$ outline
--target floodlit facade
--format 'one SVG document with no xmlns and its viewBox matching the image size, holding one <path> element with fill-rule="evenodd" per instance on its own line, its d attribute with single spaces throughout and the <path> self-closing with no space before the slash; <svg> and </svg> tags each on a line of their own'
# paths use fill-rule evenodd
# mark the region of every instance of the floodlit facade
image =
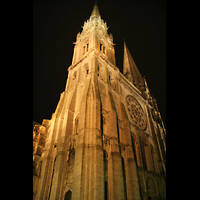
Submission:
<svg viewBox="0 0 200 200">
<path fill-rule="evenodd" d="M 141 75 L 124 41 L 124 53 L 123 74 L 119 71 L 115 61 L 115 51 L 113 41 L 113 36 L 107 32 L 107 24 L 101 18 L 97 4 L 95 4 L 91 16 L 84 24 L 82 32 L 77 34 L 72 62 L 68 69 L 68 76 L 65 89 L 61 94 L 57 107 L 50 120 L 43 119 L 42 125 L 35 125 L 33 131 L 33 199 L 40 200 L 131 200 L 166 199 L 166 130 L 163 123 L 155 99 L 151 96 L 146 80 Z"/>
</svg>

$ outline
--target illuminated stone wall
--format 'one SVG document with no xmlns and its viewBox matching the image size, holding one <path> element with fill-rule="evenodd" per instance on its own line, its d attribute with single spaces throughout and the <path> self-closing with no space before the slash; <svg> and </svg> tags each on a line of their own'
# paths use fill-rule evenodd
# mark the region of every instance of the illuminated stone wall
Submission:
<svg viewBox="0 0 200 200">
<path fill-rule="evenodd" d="M 84 23 L 83 31 L 77 35 L 72 62 L 68 69 L 68 77 L 65 90 L 61 93 L 59 102 L 50 120 L 43 120 L 42 125 L 35 125 L 33 133 L 33 158 L 34 170 L 33 187 L 34 199 L 66 200 L 70 198 L 74 200 L 83 200 L 126 199 L 130 200 L 151 199 L 165 199 L 165 159 L 166 147 L 165 142 L 166 132 L 156 105 L 156 101 L 151 97 L 146 80 L 142 78 L 137 79 L 137 84 L 135 84 L 133 74 L 127 74 L 130 68 L 136 68 L 136 65 L 132 66 L 131 56 L 130 53 L 126 53 L 126 75 L 121 73 L 115 64 L 115 56 L 113 40 L 113 36 L 107 34 L 107 26 L 101 18 L 96 3 L 89 20 Z"/>
</svg>

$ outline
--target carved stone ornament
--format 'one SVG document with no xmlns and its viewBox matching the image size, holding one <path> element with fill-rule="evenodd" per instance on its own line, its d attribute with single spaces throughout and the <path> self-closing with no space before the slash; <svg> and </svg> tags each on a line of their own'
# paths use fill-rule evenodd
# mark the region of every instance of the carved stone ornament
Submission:
<svg viewBox="0 0 200 200">
<path fill-rule="evenodd" d="M 126 98 L 126 104 L 128 112 L 129 115 L 131 120 L 135 126 L 139 128 L 141 130 L 145 130 L 146 128 L 146 124 L 147 124 L 146 120 L 146 116 L 140 104 L 139 103 L 133 96 L 129 95 Z"/>
</svg>

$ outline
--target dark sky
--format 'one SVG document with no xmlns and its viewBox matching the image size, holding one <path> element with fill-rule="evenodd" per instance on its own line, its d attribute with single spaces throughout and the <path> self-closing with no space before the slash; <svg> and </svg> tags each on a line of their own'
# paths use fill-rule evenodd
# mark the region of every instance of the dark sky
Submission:
<svg viewBox="0 0 200 200">
<path fill-rule="evenodd" d="M 42 123 L 42 119 L 50 119 L 55 110 L 61 94 L 65 89 L 66 82 L 68 73 L 67 69 L 71 65 L 73 52 L 73 42 L 75 42 L 77 33 L 82 31 L 81 27 L 84 23 L 90 17 L 95 1 L 87 0 L 75 0 L 71 1 L 67 0 L 34 0 L 33 3 L 33 120 Z M 142 76 L 145 76 L 151 93 L 156 98 L 159 110 L 166 127 L 166 13 L 162 2 L 167 2 L 164 0 L 118 0 L 113 1 L 109 0 L 103 1 L 97 1 L 102 20 L 107 21 L 108 31 L 114 36 L 116 64 L 122 73 L 123 63 L 123 38 L 124 38 L 131 54 Z"/>
</svg>

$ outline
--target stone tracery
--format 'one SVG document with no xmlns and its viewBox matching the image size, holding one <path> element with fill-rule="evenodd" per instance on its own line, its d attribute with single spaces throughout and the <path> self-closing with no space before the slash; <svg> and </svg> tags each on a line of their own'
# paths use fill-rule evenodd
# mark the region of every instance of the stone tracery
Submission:
<svg viewBox="0 0 200 200">
<path fill-rule="evenodd" d="M 140 104 L 139 103 L 133 96 L 129 95 L 126 98 L 127 109 L 132 122 L 133 122 L 133 124 L 137 127 L 142 130 L 145 130 L 146 128 L 146 117 L 144 112 Z"/>
</svg>

